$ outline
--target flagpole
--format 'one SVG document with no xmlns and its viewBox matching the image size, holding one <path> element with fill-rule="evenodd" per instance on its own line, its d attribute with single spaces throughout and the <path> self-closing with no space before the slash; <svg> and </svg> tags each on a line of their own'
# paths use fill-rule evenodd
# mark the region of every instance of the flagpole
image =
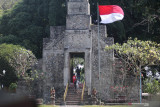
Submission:
<svg viewBox="0 0 160 107">
<path fill-rule="evenodd" d="M 98 29 L 98 64 L 99 78 L 99 89 L 100 87 L 99 92 L 99 96 L 101 99 L 101 93 L 100 95 L 101 91 L 101 77 L 100 64 L 100 30 L 99 17 L 99 5 L 97 1 L 97 21 L 98 27 L 97 25 Z"/>
<path fill-rule="evenodd" d="M 99 21 L 99 10 L 98 5 L 99 5 L 97 1 L 97 16 L 98 30 L 98 64 L 99 78 L 100 81 L 100 72 L 101 74 L 100 69 L 100 34 Z"/>
</svg>

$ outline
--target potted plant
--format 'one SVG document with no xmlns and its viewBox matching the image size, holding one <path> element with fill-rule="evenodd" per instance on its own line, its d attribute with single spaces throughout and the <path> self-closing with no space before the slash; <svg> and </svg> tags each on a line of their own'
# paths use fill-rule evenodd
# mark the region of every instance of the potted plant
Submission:
<svg viewBox="0 0 160 107">
<path fill-rule="evenodd" d="M 11 83 L 9 87 L 9 91 L 13 93 L 17 92 L 16 91 L 17 85 L 16 83 Z"/>
</svg>

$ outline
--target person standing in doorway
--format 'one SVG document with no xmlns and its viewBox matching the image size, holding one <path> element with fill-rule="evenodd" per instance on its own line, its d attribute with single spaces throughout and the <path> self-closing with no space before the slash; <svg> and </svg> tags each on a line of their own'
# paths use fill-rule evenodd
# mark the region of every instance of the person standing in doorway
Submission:
<svg viewBox="0 0 160 107">
<path fill-rule="evenodd" d="M 76 80 L 76 77 L 74 73 L 72 78 L 73 80 L 73 84 Z"/>
<path fill-rule="evenodd" d="M 73 74 L 73 78 L 72 76 L 74 87 L 76 93 L 76 82 L 77 82 L 75 74 Z"/>
<path fill-rule="evenodd" d="M 77 75 L 77 80 L 80 81 L 80 74 L 81 70 L 77 67 L 76 71 Z"/>
</svg>

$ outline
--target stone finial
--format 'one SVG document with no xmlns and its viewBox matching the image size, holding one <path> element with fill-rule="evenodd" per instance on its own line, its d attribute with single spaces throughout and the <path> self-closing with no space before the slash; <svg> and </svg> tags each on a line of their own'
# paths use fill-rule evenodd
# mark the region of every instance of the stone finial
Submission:
<svg viewBox="0 0 160 107">
<path fill-rule="evenodd" d="M 55 97 L 55 90 L 53 86 L 51 89 L 51 97 Z"/>
</svg>

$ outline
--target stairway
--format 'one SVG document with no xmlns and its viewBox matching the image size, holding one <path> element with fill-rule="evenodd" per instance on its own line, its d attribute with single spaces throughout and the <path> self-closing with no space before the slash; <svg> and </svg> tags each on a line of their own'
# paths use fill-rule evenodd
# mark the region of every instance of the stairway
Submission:
<svg viewBox="0 0 160 107">
<path fill-rule="evenodd" d="M 84 94 L 83 101 L 81 101 L 81 97 L 83 86 L 82 82 L 80 85 L 79 83 L 79 89 L 78 87 L 77 92 L 75 92 L 74 85 L 75 84 L 71 83 L 69 85 L 67 94 L 65 103 L 63 104 L 68 105 L 82 105 L 80 104 L 88 105 L 92 105 L 93 101 L 94 102 L 96 101 L 88 95 L 88 92 L 85 88 Z M 63 98 L 60 98 L 56 100 L 56 105 L 61 105 L 63 101 Z"/>
<path fill-rule="evenodd" d="M 66 105 L 80 105 L 81 103 L 81 96 L 82 92 L 83 84 L 79 84 L 79 88 L 77 89 L 77 93 L 74 88 L 74 84 L 72 83 L 70 83 L 68 88 L 68 92 L 66 98 L 66 103 L 65 101 Z"/>
</svg>

